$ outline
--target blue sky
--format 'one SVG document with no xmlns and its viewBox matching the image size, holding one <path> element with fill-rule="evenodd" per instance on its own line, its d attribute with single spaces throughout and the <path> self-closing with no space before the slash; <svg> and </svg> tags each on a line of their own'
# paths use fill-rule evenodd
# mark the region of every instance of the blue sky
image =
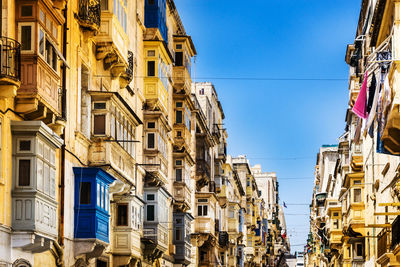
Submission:
<svg viewBox="0 0 400 267">
<path fill-rule="evenodd" d="M 348 68 L 344 60 L 347 43 L 354 43 L 355 32 L 361 3 L 360 0 L 338 0 L 332 1 L 310 0 L 258 0 L 250 1 L 228 0 L 174 0 L 188 35 L 192 35 L 198 54 L 192 76 L 198 81 L 209 81 L 214 82 L 226 116 L 225 126 L 228 131 L 228 153 L 235 155 L 244 154 L 249 157 L 252 165 L 261 163 L 264 171 L 276 171 L 280 185 L 280 198 L 287 203 L 286 220 L 293 251 L 302 249 L 307 237 L 308 229 L 308 215 L 295 215 L 309 213 L 308 205 L 289 205 L 310 203 L 312 192 L 314 167 L 319 147 L 324 144 L 336 144 L 345 127 L 344 120 L 348 97 L 348 84 L 346 80 L 326 81 L 292 81 L 244 80 L 220 79 L 221 78 L 249 78 L 348 79 Z"/>
</svg>

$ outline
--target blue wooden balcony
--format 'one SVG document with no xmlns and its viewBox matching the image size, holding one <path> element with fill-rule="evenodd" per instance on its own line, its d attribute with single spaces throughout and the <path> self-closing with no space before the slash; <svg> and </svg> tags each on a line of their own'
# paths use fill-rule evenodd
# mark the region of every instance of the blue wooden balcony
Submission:
<svg viewBox="0 0 400 267">
<path fill-rule="evenodd" d="M 74 218 L 74 238 L 91 239 L 98 239 L 109 244 L 109 220 L 110 216 L 109 199 L 109 185 L 116 179 L 100 168 L 88 168 L 74 167 L 73 169 L 75 177 L 75 195 Z"/>
<path fill-rule="evenodd" d="M 145 27 L 148 28 L 158 28 L 165 42 L 168 43 L 168 29 L 166 23 L 166 0 L 145 0 Z"/>
</svg>

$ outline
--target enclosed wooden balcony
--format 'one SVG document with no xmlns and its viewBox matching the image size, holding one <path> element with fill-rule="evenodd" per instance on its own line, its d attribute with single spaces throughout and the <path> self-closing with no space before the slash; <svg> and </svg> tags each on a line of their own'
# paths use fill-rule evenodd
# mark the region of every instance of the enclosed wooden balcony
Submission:
<svg viewBox="0 0 400 267">
<path fill-rule="evenodd" d="M 13 97 L 16 95 L 17 91 L 20 86 L 21 82 L 21 47 L 20 43 L 13 39 L 2 36 L 0 39 L 0 97 Z"/>
<path fill-rule="evenodd" d="M 174 124 L 173 128 L 174 136 L 174 150 L 177 151 L 186 151 L 189 155 L 191 152 L 191 148 L 190 150 L 191 142 L 191 133 L 189 129 L 184 125 L 186 124 Z"/>
<path fill-rule="evenodd" d="M 112 251 L 114 255 L 114 264 L 121 266 L 129 264 L 132 258 L 140 259 L 141 255 L 141 241 L 143 226 L 140 215 L 143 204 L 139 198 L 130 192 L 130 186 L 118 180 L 110 189 L 110 193 L 114 194 L 114 200 L 117 204 L 113 204 L 112 215 L 114 218 L 112 219 L 113 225 L 111 233 L 112 243 Z"/>
<path fill-rule="evenodd" d="M 98 0 L 79 0 L 78 7 L 78 12 L 77 16 L 78 22 L 82 28 L 97 32 L 99 30 L 101 21 L 101 10 L 100 1 Z"/>
<path fill-rule="evenodd" d="M 391 230 L 385 228 L 381 230 L 377 237 L 378 238 L 377 253 L 377 262 L 381 264 L 384 262 L 393 255 L 391 252 Z"/>
<path fill-rule="evenodd" d="M 400 105 L 396 104 L 398 105 L 394 105 L 388 116 L 388 118 L 386 126 L 381 138 L 384 143 L 384 147 L 391 153 L 396 155 L 400 155 Z"/>
<path fill-rule="evenodd" d="M 184 212 L 190 209 L 191 205 L 191 192 L 188 186 L 185 182 L 181 182 L 175 181 L 174 184 L 174 197 L 176 202 L 174 204 L 179 210 Z"/>
<path fill-rule="evenodd" d="M 214 236 L 215 236 L 215 222 L 212 218 L 208 217 L 196 217 L 195 224 L 195 233 L 201 233 L 210 234 Z"/>
<path fill-rule="evenodd" d="M 180 91 L 177 92 L 183 92 L 186 94 L 190 94 L 191 87 L 191 83 L 192 83 L 190 75 L 187 68 L 184 66 L 174 66 L 173 69 L 173 81 L 174 87 L 175 89 L 180 88 Z"/>
<path fill-rule="evenodd" d="M 195 47 L 192 40 L 190 36 L 184 35 L 174 35 L 174 45 L 175 59 L 175 63 L 173 71 L 173 76 L 174 88 L 178 90 L 184 90 L 188 94 L 190 94 L 191 88 L 191 67 L 192 63 L 191 62 L 191 58 L 197 54 Z"/>
</svg>

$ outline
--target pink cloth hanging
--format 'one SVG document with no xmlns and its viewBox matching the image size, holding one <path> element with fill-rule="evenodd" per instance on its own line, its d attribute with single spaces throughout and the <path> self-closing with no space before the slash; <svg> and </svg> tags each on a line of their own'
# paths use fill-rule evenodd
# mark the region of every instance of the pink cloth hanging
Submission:
<svg viewBox="0 0 400 267">
<path fill-rule="evenodd" d="M 352 111 L 359 117 L 365 119 L 367 118 L 366 106 L 367 100 L 367 84 L 368 74 L 366 71 L 365 74 L 362 86 L 356 101 L 353 107 Z"/>
</svg>

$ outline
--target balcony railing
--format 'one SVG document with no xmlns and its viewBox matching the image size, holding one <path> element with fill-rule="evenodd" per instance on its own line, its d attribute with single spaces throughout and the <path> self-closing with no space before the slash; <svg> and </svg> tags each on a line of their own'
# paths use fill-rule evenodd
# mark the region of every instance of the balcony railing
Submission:
<svg viewBox="0 0 400 267">
<path fill-rule="evenodd" d="M 229 236 L 228 232 L 224 231 L 220 231 L 222 232 L 219 232 L 219 245 L 222 247 L 227 247 L 229 243 Z"/>
<path fill-rule="evenodd" d="M 378 254 L 378 258 L 380 257 L 389 251 L 390 247 L 391 240 L 390 236 L 391 232 L 390 229 L 383 229 L 378 235 Z"/>
<path fill-rule="evenodd" d="M 11 79 L 15 81 L 20 81 L 21 77 L 21 47 L 20 43 L 13 39 L 2 36 L 0 40 L 0 83 L 3 84 L 3 79 Z"/>
<path fill-rule="evenodd" d="M 101 12 L 100 1 L 98 0 L 79 0 L 79 9 L 78 16 L 81 26 L 85 27 L 86 28 L 98 29 L 100 27 L 101 17 Z"/>
</svg>

